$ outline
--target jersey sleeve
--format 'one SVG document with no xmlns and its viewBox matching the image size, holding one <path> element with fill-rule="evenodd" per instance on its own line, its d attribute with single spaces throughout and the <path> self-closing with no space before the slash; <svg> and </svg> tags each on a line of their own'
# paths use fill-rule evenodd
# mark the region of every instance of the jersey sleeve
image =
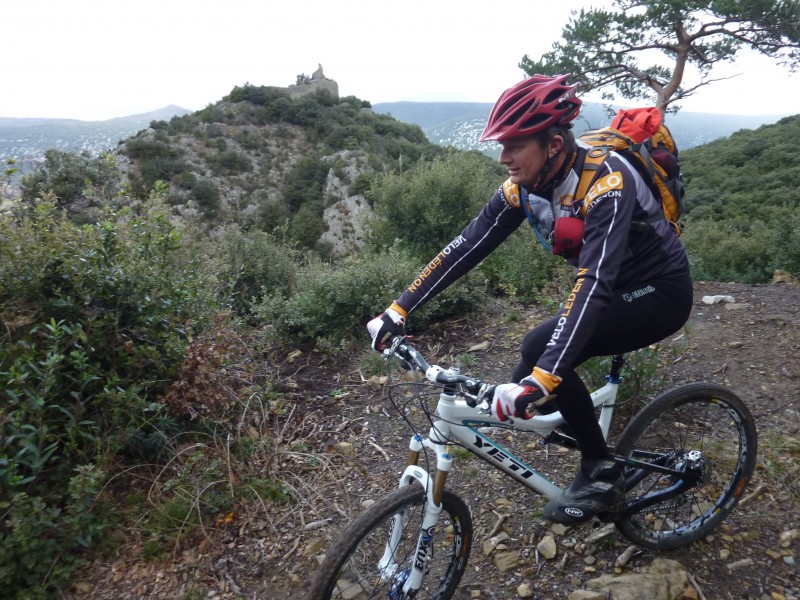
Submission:
<svg viewBox="0 0 800 600">
<path fill-rule="evenodd" d="M 524 213 L 519 204 L 519 188 L 506 182 L 497 191 L 476 217 L 420 271 L 418 275 L 405 291 L 395 302 L 407 315 L 411 313 L 443 290 L 477 265 L 517 228 L 525 218 Z"/>
</svg>

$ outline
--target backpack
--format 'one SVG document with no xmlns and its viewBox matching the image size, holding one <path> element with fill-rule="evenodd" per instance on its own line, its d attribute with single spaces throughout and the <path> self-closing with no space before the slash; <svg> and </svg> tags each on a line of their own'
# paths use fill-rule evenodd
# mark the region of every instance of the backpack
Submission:
<svg viewBox="0 0 800 600">
<path fill-rule="evenodd" d="M 683 198 L 685 193 L 676 143 L 670 131 L 662 122 L 660 112 L 654 107 L 634 109 L 621 109 L 608 127 L 584 133 L 578 138 L 592 147 L 587 154 L 575 196 L 576 200 L 582 201 L 588 192 L 609 152 L 614 150 L 621 155 L 638 171 L 662 205 L 663 216 L 672 226 L 679 237 L 683 233 L 679 220 L 684 211 Z"/>
</svg>

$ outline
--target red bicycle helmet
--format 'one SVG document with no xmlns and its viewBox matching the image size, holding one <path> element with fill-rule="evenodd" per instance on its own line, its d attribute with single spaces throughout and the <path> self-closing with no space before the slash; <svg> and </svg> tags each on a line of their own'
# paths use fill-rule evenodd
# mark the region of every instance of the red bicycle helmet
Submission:
<svg viewBox="0 0 800 600">
<path fill-rule="evenodd" d="M 571 75 L 560 75 L 552 77 L 536 74 L 505 90 L 493 107 L 486 125 L 479 141 L 500 141 L 515 137 L 534 134 L 556 125 L 566 125 L 578 116 L 582 102 L 576 95 L 577 85 L 569 85 L 565 82 Z"/>
</svg>

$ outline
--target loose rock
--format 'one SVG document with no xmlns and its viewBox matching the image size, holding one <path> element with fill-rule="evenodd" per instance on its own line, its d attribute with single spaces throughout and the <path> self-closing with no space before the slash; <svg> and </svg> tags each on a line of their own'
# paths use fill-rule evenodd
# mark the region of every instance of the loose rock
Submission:
<svg viewBox="0 0 800 600">
<path fill-rule="evenodd" d="M 495 564 L 500 571 L 505 573 L 515 568 L 519 561 L 519 555 L 517 551 L 508 551 L 506 552 L 499 552 L 495 555 L 494 560 Z"/>
<path fill-rule="evenodd" d="M 587 587 L 592 590 L 607 592 L 616 600 L 640 600 L 644 598 L 651 600 L 670 599 L 677 598 L 689 584 L 688 574 L 679 562 L 667 559 L 655 559 L 651 565 L 645 567 L 638 573 L 629 573 L 621 575 L 603 575 L 588 582 Z"/>
<path fill-rule="evenodd" d="M 529 598 L 533 596 L 533 591 L 530 585 L 526 583 L 521 583 L 517 589 L 517 593 L 520 598 Z"/>
<path fill-rule="evenodd" d="M 546 535 L 537 545 L 537 551 L 546 559 L 552 559 L 556 556 L 557 550 L 556 543 L 554 537 L 550 535 Z"/>
</svg>

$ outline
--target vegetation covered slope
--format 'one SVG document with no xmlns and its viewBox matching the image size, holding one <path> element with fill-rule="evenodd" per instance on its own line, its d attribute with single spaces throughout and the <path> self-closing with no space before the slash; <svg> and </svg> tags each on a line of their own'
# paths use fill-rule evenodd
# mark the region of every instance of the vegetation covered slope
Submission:
<svg viewBox="0 0 800 600">
<path fill-rule="evenodd" d="M 199 211 L 205 218 L 216 222 L 237 222 L 245 226 L 268 231 L 288 221 L 292 238 L 304 247 L 313 248 L 328 226 L 322 216 L 326 209 L 338 204 L 341 210 L 347 210 L 346 199 L 356 197 L 360 203 L 372 174 L 401 170 L 422 158 L 430 159 L 443 154 L 443 149 L 429 142 L 419 128 L 370 111 L 368 103 L 353 97 L 339 99 L 322 91 L 291 100 L 285 89 L 246 86 L 234 89 L 227 98 L 195 114 L 153 124 L 150 129 L 125 142 L 118 151 L 133 160 L 133 167 L 129 174 L 134 194 L 142 197 L 159 179 L 170 184 L 169 202 L 184 209 Z"/>
<path fill-rule="evenodd" d="M 487 156 L 437 147 L 425 140 L 419 129 L 371 112 L 363 101 L 320 94 L 293 99 L 274 89 L 245 86 L 200 113 L 157 123 L 122 144 L 114 154 L 96 157 L 51 151 L 43 168 L 24 178 L 22 204 L 0 216 L 0 484 L 0 584 L 10 597 L 50 598 L 92 546 L 111 529 L 136 539 L 145 555 L 153 558 L 196 537 L 204 524 L 225 516 L 237 506 L 292 501 L 292 493 L 251 464 L 253 456 L 264 456 L 268 465 L 282 442 L 272 432 L 287 422 L 286 392 L 273 359 L 278 348 L 312 349 L 331 357 L 365 347 L 364 323 L 415 277 L 421 267 L 470 220 L 505 176 Z M 740 201 L 741 219 L 726 212 L 703 216 L 700 180 L 719 171 L 696 169 L 705 146 L 683 155 L 689 188 L 686 242 L 698 273 L 761 281 L 796 255 L 796 200 L 772 219 Z M 447 316 L 466 315 L 498 295 L 522 303 L 557 304 L 569 284 L 569 269 L 540 248 L 524 226 L 470 275 L 415 313 L 411 328 L 419 331 Z M 337 256 L 322 238 L 328 209 L 350 210 L 359 202 L 370 211 L 358 243 Z M 742 135 L 766 157 L 794 131 L 795 119 Z M 782 182 L 794 157 L 779 155 L 770 181 Z M 717 168 L 759 171 L 746 160 L 739 168 L 731 159 Z M 725 184 L 739 180 L 729 175 L 709 189 L 720 195 Z M 784 201 L 770 193 L 762 203 Z"/>
<path fill-rule="evenodd" d="M 760 282 L 769 280 L 775 270 L 785 270 L 795 274 L 800 273 L 800 229 L 797 218 L 800 214 L 800 155 L 797 151 L 797 141 L 800 134 L 800 114 L 754 130 L 742 130 L 724 139 L 682 152 L 682 166 L 687 189 L 686 202 L 687 213 L 685 241 L 693 262 L 695 276 L 703 279 Z"/>
<path fill-rule="evenodd" d="M 168 201 L 178 214 L 202 217 L 211 228 L 232 222 L 249 229 L 270 231 L 287 223 L 291 238 L 305 248 L 314 248 L 334 221 L 344 228 L 348 211 L 358 211 L 372 174 L 403 170 L 422 158 L 429 159 L 446 153 L 444 149 L 429 142 L 419 128 L 371 111 L 369 103 L 353 97 L 339 99 L 324 91 L 292 99 L 284 88 L 246 86 L 234 88 L 230 95 L 203 110 L 166 121 L 153 121 L 150 127 L 121 142 L 113 156 L 124 177 L 111 185 L 98 186 L 97 163 L 104 161 L 84 154 L 77 159 L 56 150 L 48 153 L 45 166 L 25 180 L 23 199 L 30 201 L 49 190 L 55 192 L 60 205 L 84 213 L 128 194 L 134 201 L 146 198 L 157 182 L 168 187 Z M 362 231 L 335 231 L 320 249 L 329 253 L 335 245 L 339 255 L 353 249 Z M 94 182 L 87 196 L 84 181 Z M 351 238 L 337 244 L 336 236 Z M 330 213 L 346 213 L 335 220 Z"/>
</svg>

